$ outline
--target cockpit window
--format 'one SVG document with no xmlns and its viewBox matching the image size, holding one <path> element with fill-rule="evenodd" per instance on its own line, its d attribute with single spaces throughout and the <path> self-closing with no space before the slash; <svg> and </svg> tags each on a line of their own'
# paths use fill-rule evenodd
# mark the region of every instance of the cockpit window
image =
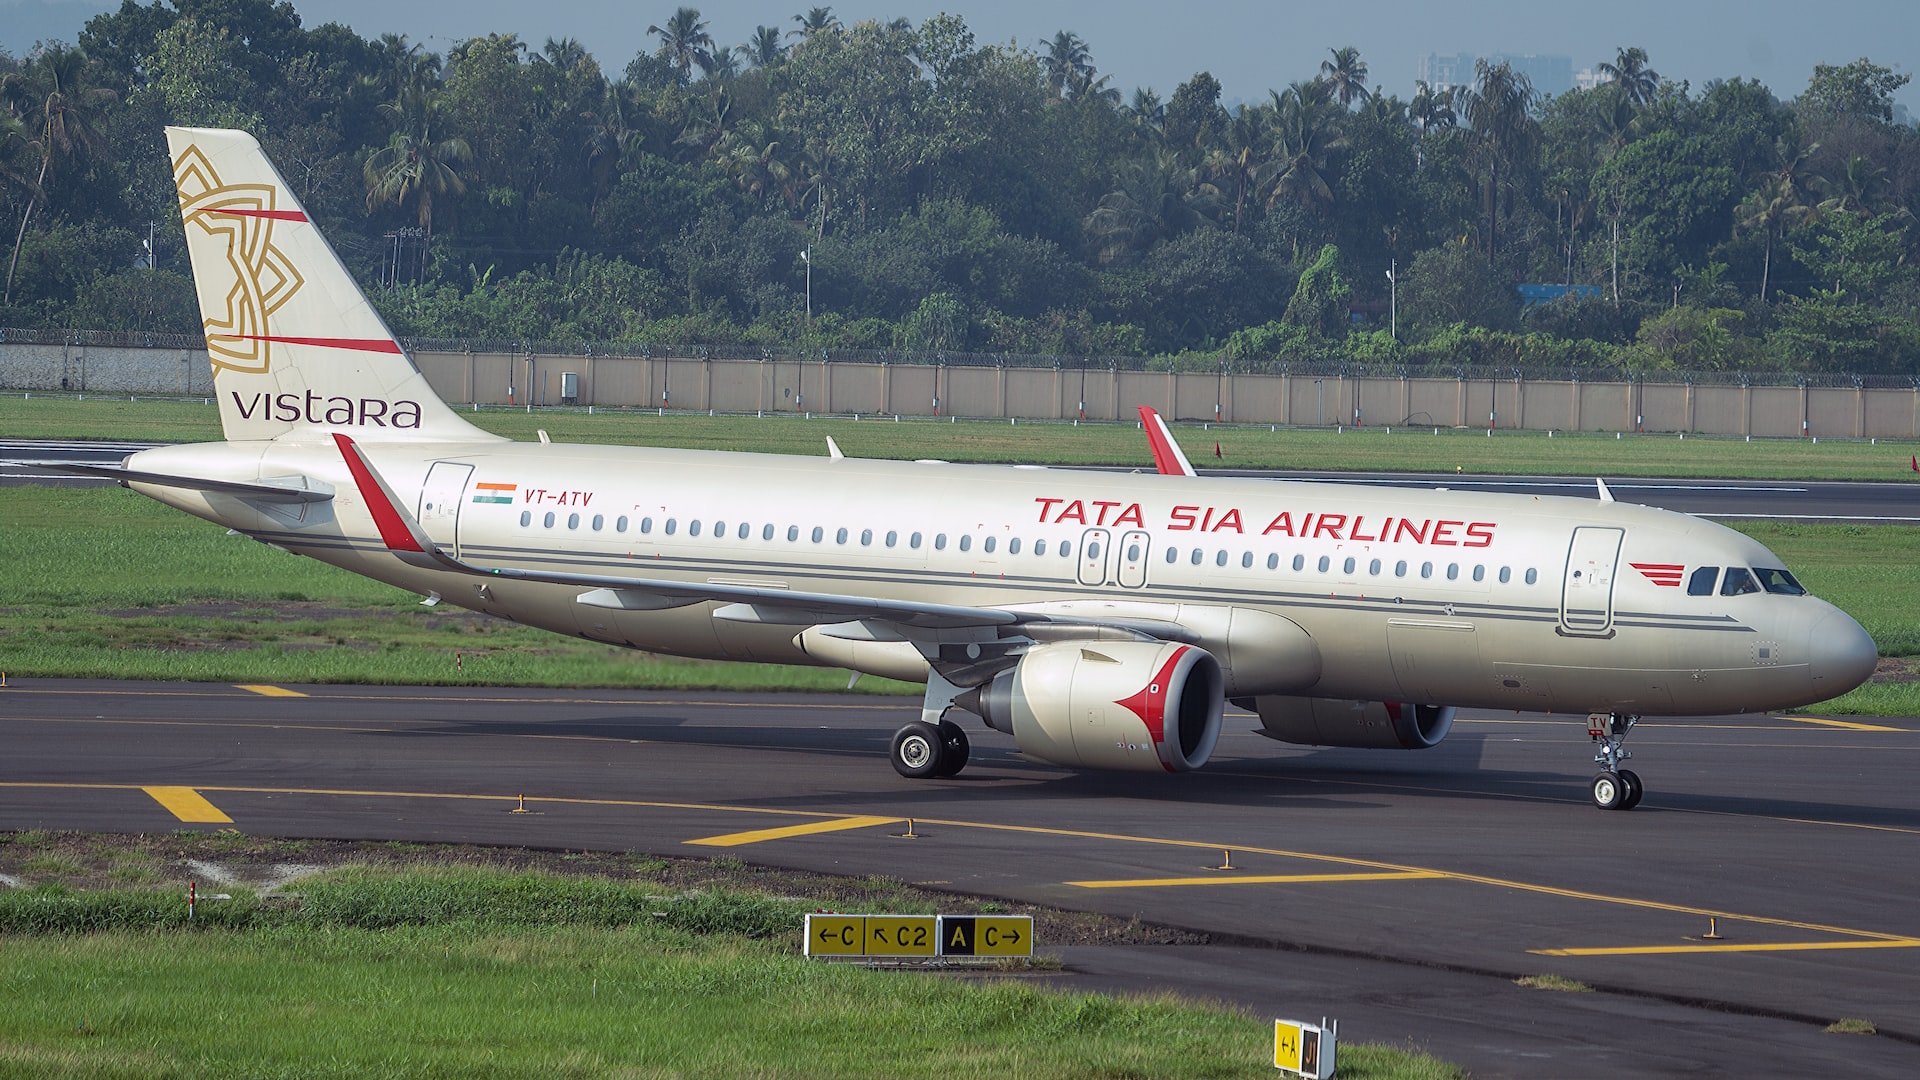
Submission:
<svg viewBox="0 0 1920 1080">
<path fill-rule="evenodd" d="M 1734 567 L 1728 569 L 1721 587 L 1721 596 L 1736 596 L 1760 591 L 1760 587 L 1746 568 Z"/>
<path fill-rule="evenodd" d="M 1708 596 L 1713 594 L 1720 568 L 1716 566 L 1703 566 L 1694 570 L 1689 579 L 1687 593 L 1692 596 Z"/>
<path fill-rule="evenodd" d="M 1805 595 L 1806 591 L 1791 574 L 1783 569 L 1763 568 L 1755 568 L 1754 572 L 1763 588 L 1769 593 L 1783 595 Z"/>
</svg>

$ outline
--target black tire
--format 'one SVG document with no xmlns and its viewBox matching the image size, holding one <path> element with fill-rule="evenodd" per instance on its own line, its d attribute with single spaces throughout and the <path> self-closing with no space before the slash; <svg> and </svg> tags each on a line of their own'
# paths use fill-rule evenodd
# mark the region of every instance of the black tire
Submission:
<svg viewBox="0 0 1920 1080">
<path fill-rule="evenodd" d="M 913 721 L 898 730 L 892 740 L 890 756 L 894 769 L 904 777 L 918 779 L 941 775 L 940 770 L 947 757 L 945 744 L 940 732 L 935 726 L 921 721 Z"/>
<path fill-rule="evenodd" d="M 1603 810 L 1616 810 L 1622 808 L 1628 789 L 1619 774 L 1609 771 L 1603 771 L 1595 776 L 1590 786 L 1590 795 L 1595 806 Z"/>
<path fill-rule="evenodd" d="M 1638 806 L 1644 793 L 1644 787 L 1639 777 L 1633 771 L 1622 769 L 1618 774 L 1621 781 L 1626 786 L 1626 792 L 1621 802 L 1620 809 L 1625 810 L 1631 810 Z"/>
<path fill-rule="evenodd" d="M 962 771 L 968 762 L 970 751 L 969 740 L 963 728 L 951 721 L 942 720 L 937 726 L 942 742 L 942 759 L 938 770 L 934 775 L 941 777 L 951 777 Z"/>
</svg>

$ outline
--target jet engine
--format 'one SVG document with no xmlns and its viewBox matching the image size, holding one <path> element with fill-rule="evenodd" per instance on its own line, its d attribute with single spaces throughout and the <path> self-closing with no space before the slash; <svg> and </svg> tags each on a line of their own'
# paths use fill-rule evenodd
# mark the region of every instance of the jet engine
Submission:
<svg viewBox="0 0 1920 1080">
<path fill-rule="evenodd" d="M 1439 744 L 1450 731 L 1456 707 L 1272 695 L 1234 701 L 1256 712 L 1262 721 L 1261 734 L 1281 742 L 1326 746 L 1386 749 L 1425 749 Z"/>
<path fill-rule="evenodd" d="M 1223 713 L 1223 675 L 1217 658 L 1196 646 L 1165 642 L 1066 642 L 1045 644 L 1029 650 L 1016 665 L 955 702 L 983 717 L 989 726 L 1012 735 L 1023 753 L 1034 758 L 1066 766 L 1123 770 L 1180 772 L 1198 768 L 1207 761 L 1217 741 Z"/>
</svg>

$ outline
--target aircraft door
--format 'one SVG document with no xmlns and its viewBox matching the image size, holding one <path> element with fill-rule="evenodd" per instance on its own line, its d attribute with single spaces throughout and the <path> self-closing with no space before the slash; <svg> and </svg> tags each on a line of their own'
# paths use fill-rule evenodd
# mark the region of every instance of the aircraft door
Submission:
<svg viewBox="0 0 1920 1080">
<path fill-rule="evenodd" d="M 467 485 L 473 471 L 473 465 L 441 461 L 433 464 L 422 488 L 416 517 L 428 536 L 458 557 L 458 518 Z"/>
<path fill-rule="evenodd" d="M 1078 580 L 1081 585 L 1098 587 L 1107 583 L 1112 544 L 1110 531 L 1103 528 L 1091 528 L 1084 531 L 1080 541 L 1080 556 L 1078 566 Z"/>
<path fill-rule="evenodd" d="M 1122 535 L 1116 547 L 1115 555 L 1119 566 L 1117 577 L 1120 585 L 1125 588 L 1137 589 L 1145 586 L 1151 534 L 1140 530 L 1130 530 Z"/>
<path fill-rule="evenodd" d="M 1611 597 L 1618 554 L 1624 535 L 1624 529 L 1608 527 L 1581 527 L 1574 529 L 1564 581 L 1560 616 L 1562 633 L 1583 636 L 1611 636 L 1613 612 Z"/>
</svg>

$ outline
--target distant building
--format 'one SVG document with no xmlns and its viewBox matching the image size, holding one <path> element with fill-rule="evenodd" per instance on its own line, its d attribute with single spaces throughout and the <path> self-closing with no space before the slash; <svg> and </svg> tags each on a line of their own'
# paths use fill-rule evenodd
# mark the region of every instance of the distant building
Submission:
<svg viewBox="0 0 1920 1080">
<path fill-rule="evenodd" d="M 1417 78 L 1435 87 L 1448 86 L 1469 86 L 1474 82 L 1477 62 L 1483 58 L 1492 64 L 1506 63 L 1517 73 L 1527 76 L 1537 94 L 1556 95 L 1567 93 L 1575 84 L 1571 58 L 1567 56 L 1499 53 L 1481 55 L 1468 53 L 1446 54 L 1429 53 L 1419 61 Z"/>
</svg>

